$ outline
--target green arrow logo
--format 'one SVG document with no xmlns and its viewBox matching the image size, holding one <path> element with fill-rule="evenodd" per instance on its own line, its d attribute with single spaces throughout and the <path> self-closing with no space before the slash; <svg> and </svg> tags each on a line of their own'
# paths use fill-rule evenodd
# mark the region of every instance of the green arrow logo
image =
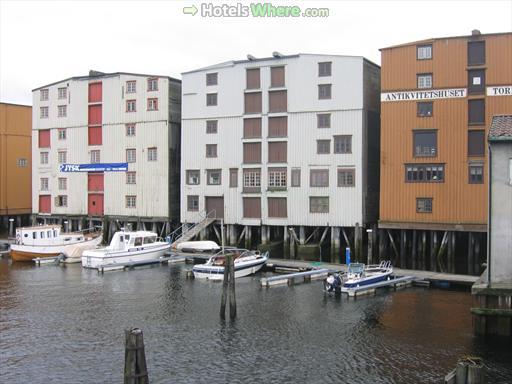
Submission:
<svg viewBox="0 0 512 384">
<path fill-rule="evenodd" d="M 183 9 L 183 13 L 186 14 L 190 14 L 194 16 L 198 11 L 197 7 L 194 5 L 190 7 L 184 7 Z"/>
</svg>

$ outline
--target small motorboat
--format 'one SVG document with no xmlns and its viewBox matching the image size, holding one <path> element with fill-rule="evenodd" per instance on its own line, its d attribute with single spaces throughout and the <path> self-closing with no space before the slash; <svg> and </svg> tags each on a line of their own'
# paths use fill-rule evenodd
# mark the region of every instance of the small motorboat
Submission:
<svg viewBox="0 0 512 384">
<path fill-rule="evenodd" d="M 93 250 L 84 251 L 81 258 L 82 266 L 86 268 L 92 268 L 96 269 L 117 264 L 124 265 L 132 263 L 140 265 L 146 263 L 158 262 L 159 258 L 163 257 L 170 248 L 170 244 L 158 237 L 156 233 L 148 231 L 119 231 L 114 234 L 109 246 Z"/>
<path fill-rule="evenodd" d="M 265 265 L 269 257 L 268 251 L 262 254 L 258 251 L 251 251 L 246 249 L 230 248 L 225 248 L 214 255 L 204 264 L 195 265 L 193 268 L 194 277 L 213 280 L 223 280 L 226 258 L 227 254 L 232 254 L 234 258 L 235 279 L 236 278 L 244 277 L 257 272 Z"/>
<path fill-rule="evenodd" d="M 186 242 L 182 242 L 177 244 L 175 248 L 178 252 L 195 253 L 214 253 L 218 252 L 221 248 L 216 242 L 212 241 L 188 241 Z"/>
<path fill-rule="evenodd" d="M 350 263 L 346 273 L 339 273 L 331 274 L 324 280 L 324 290 L 329 293 L 334 292 L 348 292 L 349 289 L 362 287 L 383 281 L 390 280 L 393 272 L 393 268 L 390 261 L 383 261 L 378 265 L 370 265 L 366 266 L 362 263 Z"/>
</svg>

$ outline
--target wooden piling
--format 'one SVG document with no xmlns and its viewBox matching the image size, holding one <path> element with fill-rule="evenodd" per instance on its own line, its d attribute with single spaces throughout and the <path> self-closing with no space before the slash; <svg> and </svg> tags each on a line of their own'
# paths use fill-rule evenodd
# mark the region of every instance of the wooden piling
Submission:
<svg viewBox="0 0 512 384">
<path fill-rule="evenodd" d="M 230 273 L 229 272 L 230 263 L 227 262 L 227 257 L 225 260 L 225 265 L 223 279 L 223 283 L 221 301 L 220 311 L 220 315 L 221 319 L 225 320 L 225 311 L 227 298 L 229 282 Z"/>
<path fill-rule="evenodd" d="M 417 231 L 415 230 L 413 230 L 412 245 L 412 269 L 417 269 Z"/>
<path fill-rule="evenodd" d="M 468 275 L 474 275 L 474 263 L 475 265 L 474 258 L 474 240 L 473 233 L 469 231 L 468 238 L 468 250 L 467 267 L 467 271 Z"/>
<path fill-rule="evenodd" d="M 233 255 L 229 255 L 227 260 L 226 261 L 228 265 L 229 263 L 229 273 L 230 277 L 229 282 L 229 294 L 230 314 L 230 319 L 232 320 L 236 318 L 237 310 L 235 290 L 235 276 L 234 259 Z"/>
<path fill-rule="evenodd" d="M 474 251 L 475 255 L 474 254 L 475 260 L 475 265 L 474 270 L 476 275 L 478 275 L 481 273 L 480 256 L 480 234 L 477 234 L 475 237 L 475 247 Z"/>
<path fill-rule="evenodd" d="M 431 231 L 430 236 L 430 270 L 433 271 L 437 271 L 436 255 L 437 251 L 438 241 L 437 235 L 437 231 Z"/>
<path fill-rule="evenodd" d="M 395 244 L 395 242 L 390 230 L 388 228 L 387 232 L 393 251 L 394 257 L 389 258 L 392 260 L 392 264 L 394 264 L 396 260 L 397 260 L 399 256 L 397 248 Z"/>
<path fill-rule="evenodd" d="M 421 249 L 420 266 L 419 266 L 421 270 L 425 270 L 426 268 L 426 247 L 427 249 L 426 242 L 426 231 L 422 231 L 421 244 Z"/>
<path fill-rule="evenodd" d="M 455 259 L 454 255 L 455 247 L 455 234 L 454 232 L 450 232 L 448 244 L 448 259 L 447 257 L 448 262 L 447 269 L 449 273 L 455 273 Z"/>
<path fill-rule="evenodd" d="M 407 238 L 407 234 L 406 230 L 402 229 L 400 231 L 400 268 L 404 269 L 407 268 L 406 263 Z"/>
<path fill-rule="evenodd" d="M 362 229 L 359 224 L 360 223 L 356 223 L 355 228 L 354 238 L 355 248 L 355 255 L 356 261 L 360 262 L 363 260 L 362 253 L 362 242 L 363 244 L 362 237 Z"/>
<path fill-rule="evenodd" d="M 143 335 L 142 330 L 135 328 L 125 330 L 125 355 L 124 378 L 124 384 L 148 384 L 149 381 L 146 363 Z"/>
</svg>

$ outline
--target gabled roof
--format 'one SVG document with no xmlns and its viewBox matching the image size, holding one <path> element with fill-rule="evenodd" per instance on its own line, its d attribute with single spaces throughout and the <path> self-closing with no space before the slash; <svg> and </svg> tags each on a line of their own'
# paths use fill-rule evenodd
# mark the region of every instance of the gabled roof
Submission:
<svg viewBox="0 0 512 384">
<path fill-rule="evenodd" d="M 498 115 L 493 117 L 488 137 L 489 142 L 496 141 L 512 141 L 512 115 Z"/>
</svg>

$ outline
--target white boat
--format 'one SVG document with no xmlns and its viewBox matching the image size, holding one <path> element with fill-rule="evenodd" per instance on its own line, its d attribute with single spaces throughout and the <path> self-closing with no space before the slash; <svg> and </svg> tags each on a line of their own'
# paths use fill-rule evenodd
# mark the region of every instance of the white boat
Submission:
<svg viewBox="0 0 512 384">
<path fill-rule="evenodd" d="M 16 236 L 15 243 L 11 245 L 11 250 L 10 252 L 12 261 L 31 261 L 37 258 L 57 257 L 63 254 L 65 258 L 74 258 L 84 250 L 94 248 L 99 245 L 102 239 L 101 232 L 95 232 L 87 234 L 83 233 L 88 231 L 73 233 L 62 233 L 60 225 L 40 225 L 42 226 L 22 227 L 16 229 Z M 76 262 L 80 261 L 79 257 Z"/>
<path fill-rule="evenodd" d="M 378 265 L 371 265 L 365 266 L 365 264 L 359 263 L 350 263 L 346 274 L 330 274 L 324 282 L 324 289 L 328 292 L 347 292 L 352 288 L 357 288 L 362 287 L 383 281 L 390 280 L 393 272 L 393 268 L 390 261 L 383 261 Z"/>
<path fill-rule="evenodd" d="M 156 262 L 159 258 L 163 257 L 170 247 L 169 243 L 164 241 L 158 237 L 156 233 L 148 231 L 119 231 L 114 234 L 109 246 L 93 250 L 89 250 L 84 252 L 81 258 L 82 266 L 88 268 L 92 268 L 96 269 L 117 264 L 124 265 L 132 263 L 137 264 Z"/>
<path fill-rule="evenodd" d="M 193 268 L 194 277 L 213 280 L 223 280 L 226 257 L 227 254 L 233 254 L 234 260 L 235 278 L 244 277 L 259 271 L 266 263 L 269 257 L 268 251 L 262 254 L 258 251 L 252 251 L 244 249 L 228 248 L 225 249 L 212 256 L 205 264 L 196 264 Z"/>
<path fill-rule="evenodd" d="M 176 250 L 181 252 L 196 253 L 201 253 L 203 252 L 208 253 L 212 253 L 217 252 L 221 249 L 217 243 L 213 241 L 189 241 L 185 242 L 181 242 L 176 245 Z"/>
</svg>

